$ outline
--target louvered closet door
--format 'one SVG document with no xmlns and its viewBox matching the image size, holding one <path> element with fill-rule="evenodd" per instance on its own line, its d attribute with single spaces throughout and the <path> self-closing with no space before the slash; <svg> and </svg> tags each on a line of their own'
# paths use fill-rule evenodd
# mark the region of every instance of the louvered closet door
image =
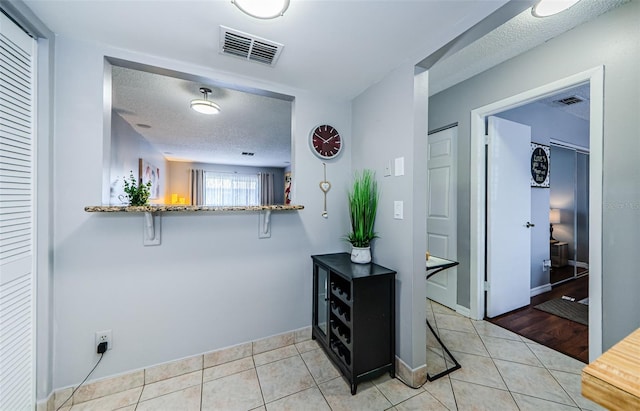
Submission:
<svg viewBox="0 0 640 411">
<path fill-rule="evenodd" d="M 0 12 L 0 410 L 34 410 L 35 404 L 34 312 L 34 249 L 33 152 L 34 148 L 33 105 L 33 54 L 35 42 L 9 19 Z"/>
</svg>

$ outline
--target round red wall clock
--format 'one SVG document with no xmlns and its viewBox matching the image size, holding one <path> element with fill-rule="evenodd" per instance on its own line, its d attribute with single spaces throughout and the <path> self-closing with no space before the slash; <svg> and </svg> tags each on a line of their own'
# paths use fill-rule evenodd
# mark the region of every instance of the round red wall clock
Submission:
<svg viewBox="0 0 640 411">
<path fill-rule="evenodd" d="M 339 155 L 343 145 L 341 136 L 334 126 L 324 124 L 314 128 L 311 132 L 309 138 L 310 146 L 313 153 L 321 159 L 332 159 Z"/>
</svg>

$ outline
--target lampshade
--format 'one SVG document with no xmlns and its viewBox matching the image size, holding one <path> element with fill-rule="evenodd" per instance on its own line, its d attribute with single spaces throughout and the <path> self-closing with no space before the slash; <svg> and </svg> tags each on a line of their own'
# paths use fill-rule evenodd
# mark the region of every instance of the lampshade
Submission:
<svg viewBox="0 0 640 411">
<path fill-rule="evenodd" d="M 246 14 L 253 17 L 261 19 L 272 19 L 283 15 L 289 5 L 289 0 L 232 0 L 233 4 Z"/>
<path fill-rule="evenodd" d="M 532 7 L 532 15 L 536 17 L 547 17 L 561 12 L 569 8 L 581 0 L 540 0 Z"/>
<path fill-rule="evenodd" d="M 190 106 L 192 109 L 200 113 L 207 114 L 218 114 L 220 111 L 220 106 L 214 102 L 207 99 L 208 94 L 211 93 L 211 89 L 203 87 L 201 87 L 199 92 L 203 93 L 204 99 L 195 99 L 191 101 Z"/>
<path fill-rule="evenodd" d="M 560 222 L 560 209 L 550 209 L 549 216 L 550 224 L 559 224 Z"/>
</svg>

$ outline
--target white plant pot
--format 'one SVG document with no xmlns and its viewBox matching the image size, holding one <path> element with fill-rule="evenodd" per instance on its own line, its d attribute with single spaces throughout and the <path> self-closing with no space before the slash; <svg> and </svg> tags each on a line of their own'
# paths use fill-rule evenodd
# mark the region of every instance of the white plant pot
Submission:
<svg viewBox="0 0 640 411">
<path fill-rule="evenodd" d="M 351 254 L 351 261 L 354 263 L 363 264 L 367 264 L 371 262 L 371 254 L 370 247 L 353 247 Z"/>
</svg>

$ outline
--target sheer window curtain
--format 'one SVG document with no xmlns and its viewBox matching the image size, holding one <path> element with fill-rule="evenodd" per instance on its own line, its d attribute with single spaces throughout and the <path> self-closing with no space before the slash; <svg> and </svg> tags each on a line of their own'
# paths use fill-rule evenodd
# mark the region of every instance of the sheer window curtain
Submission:
<svg viewBox="0 0 640 411">
<path fill-rule="evenodd" d="M 205 204 L 212 206 L 255 206 L 260 204 L 259 184 L 259 180 L 256 174 L 249 175 L 211 172 L 205 172 Z"/>
<path fill-rule="evenodd" d="M 200 169 L 190 169 L 190 189 L 191 205 L 205 205 L 205 174 L 204 170 Z"/>
<path fill-rule="evenodd" d="M 272 173 L 260 173 L 258 174 L 260 185 L 260 205 L 270 205 L 274 204 L 274 177 Z"/>
</svg>

